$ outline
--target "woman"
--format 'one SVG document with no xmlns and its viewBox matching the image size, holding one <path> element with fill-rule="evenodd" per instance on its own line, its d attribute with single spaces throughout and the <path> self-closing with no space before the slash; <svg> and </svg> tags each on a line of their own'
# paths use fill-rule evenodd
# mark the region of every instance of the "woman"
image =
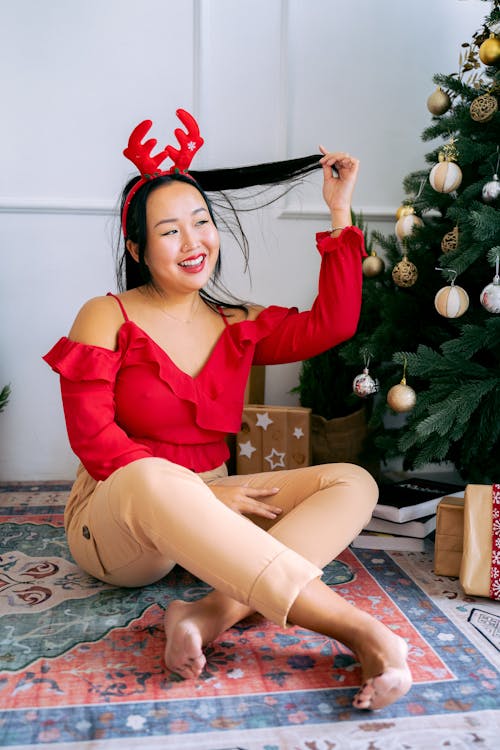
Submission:
<svg viewBox="0 0 500 750">
<path fill-rule="evenodd" d="M 193 154 L 202 143 L 194 118 L 181 110 L 177 113 L 189 132 L 176 131 L 181 147 L 150 157 L 156 142 L 141 143 L 150 123 L 142 123 L 133 133 L 125 153 L 142 172 L 125 187 L 122 202 L 126 291 L 89 300 L 79 312 L 70 332 L 44 358 L 59 373 L 69 440 L 81 463 L 64 517 L 71 553 L 82 568 L 103 581 L 122 586 L 144 586 L 161 579 L 178 563 L 213 587 L 213 591 L 196 602 L 173 601 L 165 616 L 165 666 L 185 678 L 198 678 L 205 664 L 204 647 L 236 622 L 257 611 L 284 627 L 289 622 L 337 639 L 354 651 L 362 666 L 363 684 L 352 702 L 358 708 L 379 709 L 393 702 L 411 688 L 406 643 L 380 622 L 350 604 L 321 581 L 322 568 L 348 545 L 369 519 L 379 491 L 371 476 L 357 465 L 335 464 L 243 476 L 227 476 L 225 435 L 239 430 L 246 381 L 252 364 L 273 364 L 307 359 L 354 335 L 361 305 L 361 263 L 364 252 L 362 232 L 351 226 L 350 204 L 360 164 L 346 153 L 322 151 L 318 164 L 323 171 L 323 196 L 331 214 L 332 230 L 317 234 L 317 246 L 322 257 L 318 295 L 310 311 L 219 302 L 206 290 L 220 270 L 219 236 L 210 202 L 202 188 L 277 181 L 262 175 L 265 169 L 252 168 L 211 174 L 186 173 Z M 168 154 L 175 166 L 164 173 L 157 167 Z"/>
</svg>

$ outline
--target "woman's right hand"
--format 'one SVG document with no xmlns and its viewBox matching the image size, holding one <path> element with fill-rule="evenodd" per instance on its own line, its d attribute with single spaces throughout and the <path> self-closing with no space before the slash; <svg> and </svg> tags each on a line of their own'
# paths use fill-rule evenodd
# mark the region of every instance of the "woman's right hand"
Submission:
<svg viewBox="0 0 500 750">
<path fill-rule="evenodd" d="M 264 499 L 271 497 L 277 494 L 280 488 L 256 489 L 242 485 L 238 486 L 209 484 L 209 487 L 220 501 L 232 510 L 241 515 L 254 515 L 273 520 L 279 516 L 283 510 L 278 507 L 264 502 Z"/>
</svg>

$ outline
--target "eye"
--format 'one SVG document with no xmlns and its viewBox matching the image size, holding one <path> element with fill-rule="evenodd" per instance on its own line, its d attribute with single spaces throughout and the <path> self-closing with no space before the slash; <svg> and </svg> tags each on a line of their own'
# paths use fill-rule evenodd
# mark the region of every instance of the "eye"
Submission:
<svg viewBox="0 0 500 750">
<path fill-rule="evenodd" d="M 161 236 L 170 236 L 175 234 L 179 231 L 176 229 L 171 229 L 161 233 Z"/>
</svg>

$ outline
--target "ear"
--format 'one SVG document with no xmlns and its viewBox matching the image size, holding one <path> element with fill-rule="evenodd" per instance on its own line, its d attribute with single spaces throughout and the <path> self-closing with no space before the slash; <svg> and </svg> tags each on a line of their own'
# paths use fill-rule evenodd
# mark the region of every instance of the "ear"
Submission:
<svg viewBox="0 0 500 750">
<path fill-rule="evenodd" d="M 126 248 L 134 260 L 134 261 L 138 263 L 139 261 L 139 248 L 138 243 L 134 242 L 129 239 L 129 240 L 126 241 Z"/>
</svg>

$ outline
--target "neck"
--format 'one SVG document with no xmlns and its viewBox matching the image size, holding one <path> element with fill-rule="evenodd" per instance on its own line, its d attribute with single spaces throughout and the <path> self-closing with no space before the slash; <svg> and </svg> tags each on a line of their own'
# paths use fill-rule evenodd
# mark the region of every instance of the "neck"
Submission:
<svg viewBox="0 0 500 750">
<path fill-rule="evenodd" d="M 199 292 L 195 292 L 177 296 L 169 294 L 156 287 L 146 287 L 146 292 L 154 306 L 164 314 L 172 319 L 182 323 L 191 323 L 196 316 L 202 302 Z"/>
</svg>

